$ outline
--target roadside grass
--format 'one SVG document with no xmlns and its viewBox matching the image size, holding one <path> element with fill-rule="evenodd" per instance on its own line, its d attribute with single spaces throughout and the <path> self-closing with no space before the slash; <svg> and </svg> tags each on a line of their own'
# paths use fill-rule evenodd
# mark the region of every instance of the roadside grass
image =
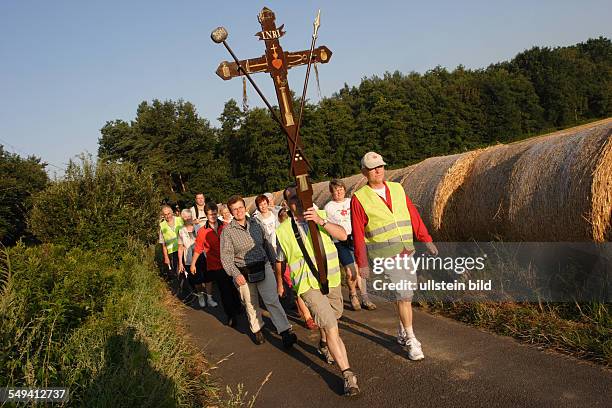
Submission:
<svg viewBox="0 0 612 408">
<path fill-rule="evenodd" d="M 523 342 L 564 353 L 579 358 L 592 361 L 612 368 L 612 319 L 609 312 L 609 304 L 597 303 L 580 304 L 564 303 L 512 303 L 484 302 L 480 303 L 470 302 L 420 302 L 420 306 L 426 311 L 443 315 L 496 333 L 513 337 Z"/>
<path fill-rule="evenodd" d="M 48 244 L 27 248 L 22 245 L 0 251 L 0 375 L 2 384 L 18 387 L 69 387 L 70 399 L 64 406 L 106 407 L 110 406 L 169 407 L 205 406 L 218 401 L 217 387 L 209 377 L 207 365 L 200 353 L 191 346 L 177 317 L 180 307 L 170 295 L 152 262 L 152 251 L 132 242 L 120 253 L 119 258 L 102 253 Z"/>
</svg>

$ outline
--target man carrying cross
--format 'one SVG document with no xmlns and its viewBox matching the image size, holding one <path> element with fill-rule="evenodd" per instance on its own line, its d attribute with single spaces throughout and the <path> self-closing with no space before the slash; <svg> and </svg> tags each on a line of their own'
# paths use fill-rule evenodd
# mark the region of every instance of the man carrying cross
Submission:
<svg viewBox="0 0 612 408">
<path fill-rule="evenodd" d="M 313 208 L 303 209 L 297 195 L 295 186 L 290 186 L 283 192 L 294 218 L 285 220 L 276 230 L 277 242 L 276 276 L 279 297 L 284 295 L 281 266 L 284 261 L 289 265 L 292 282 L 297 295 L 301 297 L 312 314 L 316 324 L 319 326 L 321 335 L 319 347 L 319 351 L 330 364 L 336 362 L 343 375 L 345 395 L 353 396 L 359 393 L 356 376 L 350 367 L 345 346 L 340 336 L 337 320 L 341 317 L 343 310 L 343 299 L 341 289 L 341 282 L 340 265 L 337 251 L 331 238 L 343 241 L 347 239 L 347 234 L 342 226 L 328 222 L 322 217 L 326 217 L 325 211 L 318 211 Z M 329 288 L 329 292 L 326 296 L 321 292 L 321 288 L 317 278 L 305 260 L 296 238 L 295 228 L 296 226 L 310 256 L 313 257 L 313 246 L 306 221 L 314 221 L 318 226 L 325 249 L 328 268 L 327 273 Z M 295 221 L 297 225 L 291 225 Z"/>
<path fill-rule="evenodd" d="M 340 290 L 340 273 L 337 252 L 330 237 L 346 240 L 346 233 L 342 227 L 325 221 L 315 209 L 312 199 L 313 190 L 308 175 L 310 166 L 303 154 L 299 133 L 310 69 L 312 63 L 328 63 L 332 53 L 325 47 L 315 47 L 319 22 L 319 15 L 315 21 L 310 51 L 284 52 L 278 40 L 284 35 L 283 25 L 277 28 L 274 13 L 264 6 L 258 17 L 262 30 L 255 35 L 266 44 L 266 53 L 263 57 L 240 61 L 226 42 L 227 32 L 222 26 L 210 33 L 213 41 L 224 45 L 233 57 L 234 63 L 222 62 L 216 72 L 224 80 L 243 75 L 249 80 L 270 111 L 272 117 L 281 127 L 287 137 L 291 163 L 291 172 L 296 180 L 296 186 L 285 190 L 285 196 L 292 211 L 291 220 L 285 220 L 277 230 L 278 247 L 282 252 L 276 257 L 282 261 L 286 260 L 289 265 L 296 290 L 311 310 L 322 331 L 321 351 L 329 361 L 334 359 L 343 373 L 345 395 L 355 395 L 359 393 L 356 376 L 350 369 L 345 347 L 339 335 L 337 321 L 342 311 L 342 296 Z M 298 65 L 307 65 L 306 75 L 299 116 L 294 116 L 290 90 L 287 79 L 287 69 Z M 250 76 L 254 72 L 268 72 L 273 79 L 280 110 L 280 118 Z M 277 281 L 279 295 L 283 293 L 280 265 L 277 261 Z"/>
</svg>

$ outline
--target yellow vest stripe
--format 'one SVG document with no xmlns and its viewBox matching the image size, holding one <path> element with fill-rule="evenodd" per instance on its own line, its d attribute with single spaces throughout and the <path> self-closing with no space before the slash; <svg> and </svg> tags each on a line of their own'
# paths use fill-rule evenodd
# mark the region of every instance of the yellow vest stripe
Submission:
<svg viewBox="0 0 612 408">
<path fill-rule="evenodd" d="M 411 229 L 411 224 L 410 220 L 407 220 L 403 221 L 399 221 L 396 223 L 391 223 L 376 229 L 367 231 L 365 234 L 366 237 L 371 238 L 377 235 L 381 234 L 385 232 L 391 231 L 397 227 L 410 227 Z"/>
</svg>

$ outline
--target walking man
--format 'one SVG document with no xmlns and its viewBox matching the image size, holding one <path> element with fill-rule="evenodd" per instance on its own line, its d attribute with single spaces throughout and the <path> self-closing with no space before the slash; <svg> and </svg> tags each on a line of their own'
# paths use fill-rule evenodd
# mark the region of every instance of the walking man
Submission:
<svg viewBox="0 0 612 408">
<path fill-rule="evenodd" d="M 172 208 L 168 205 L 162 205 L 162 213 L 163 219 L 160 223 L 159 238 L 159 242 L 162 246 L 162 248 L 164 263 L 168 269 L 168 274 L 167 278 L 170 279 L 177 277 L 179 264 L 178 249 L 178 236 L 180 231 L 184 224 L 182 218 L 174 215 Z"/>
<path fill-rule="evenodd" d="M 297 295 L 301 297 L 313 316 L 316 323 L 320 329 L 320 337 L 319 351 L 330 363 L 335 361 L 342 372 L 345 395 L 353 396 L 359 393 L 356 376 L 350 367 L 345 346 L 340 337 L 337 320 L 342 316 L 343 306 L 340 267 L 337 251 L 331 237 L 343 241 L 347 239 L 346 231 L 339 225 L 328 222 L 324 211 L 318 211 L 314 208 L 302 209 L 295 187 L 289 187 L 284 192 L 284 196 L 293 215 L 292 219 L 285 220 L 277 229 L 277 258 L 276 262 L 277 290 L 281 297 L 284 292 L 281 276 L 282 272 L 281 266 L 284 261 L 289 265 L 292 281 Z M 308 221 L 312 221 L 319 225 L 319 229 L 327 259 L 329 292 L 326 296 L 321 292 L 316 271 L 312 271 L 309 267 L 296 236 L 300 236 L 304 247 L 310 259 L 314 259 L 314 251 L 308 227 Z"/>
<path fill-rule="evenodd" d="M 195 198 L 195 204 L 190 210 L 192 214 L 192 219 L 195 225 L 203 225 L 207 220 L 205 212 L 205 197 L 204 193 L 196 193 Z"/>
<path fill-rule="evenodd" d="M 427 250 L 430 255 L 436 256 L 438 252 L 418 212 L 399 183 L 385 181 L 385 163 L 382 157 L 374 152 L 367 152 L 361 160 L 361 172 L 367 179 L 367 184 L 354 193 L 351 202 L 351 219 L 355 249 L 355 255 L 361 277 L 368 278 L 370 271 L 370 265 L 389 265 L 383 261 L 395 257 L 410 257 L 414 255 L 413 233 L 419 241 L 426 243 Z M 398 333 L 398 342 L 404 346 L 411 360 L 420 360 L 424 358 L 420 341 L 416 339 L 412 325 L 412 303 L 413 291 L 407 288 L 394 292 L 400 323 Z M 383 270 L 385 277 L 393 283 L 398 283 L 397 287 L 404 287 L 403 282 L 416 282 L 416 271 L 397 267 Z"/>
</svg>

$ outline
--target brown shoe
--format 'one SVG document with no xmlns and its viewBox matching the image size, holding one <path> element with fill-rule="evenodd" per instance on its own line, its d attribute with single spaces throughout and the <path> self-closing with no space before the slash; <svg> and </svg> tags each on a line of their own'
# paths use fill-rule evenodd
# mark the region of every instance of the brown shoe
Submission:
<svg viewBox="0 0 612 408">
<path fill-rule="evenodd" d="M 369 311 L 376 310 L 377 306 L 369 300 L 366 300 L 361 303 L 361 307 Z"/>
<path fill-rule="evenodd" d="M 355 294 L 350 294 L 349 297 L 351 305 L 354 311 L 358 311 L 361 310 L 361 305 L 359 301 L 358 296 Z"/>
<path fill-rule="evenodd" d="M 265 341 L 265 339 L 261 330 L 255 333 L 254 334 L 254 340 L 255 344 L 260 345 L 264 343 Z"/>
</svg>

